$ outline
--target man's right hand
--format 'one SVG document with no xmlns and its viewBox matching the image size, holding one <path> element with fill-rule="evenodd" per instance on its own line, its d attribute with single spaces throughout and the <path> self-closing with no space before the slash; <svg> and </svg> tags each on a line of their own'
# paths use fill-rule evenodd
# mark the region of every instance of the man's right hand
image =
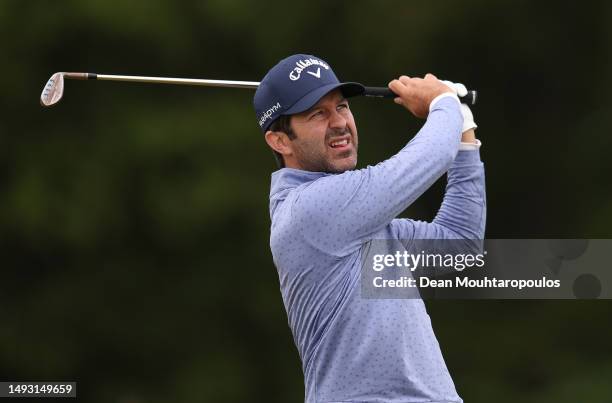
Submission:
<svg viewBox="0 0 612 403">
<path fill-rule="evenodd" d="M 426 118 L 429 113 L 429 108 L 433 99 L 446 92 L 455 93 L 452 89 L 440 81 L 432 74 L 427 74 L 423 79 L 419 78 L 411 78 L 407 76 L 402 76 L 397 79 L 391 81 L 388 86 L 398 96 L 393 100 L 398 104 L 402 105 L 417 117 L 422 118 Z"/>
</svg>

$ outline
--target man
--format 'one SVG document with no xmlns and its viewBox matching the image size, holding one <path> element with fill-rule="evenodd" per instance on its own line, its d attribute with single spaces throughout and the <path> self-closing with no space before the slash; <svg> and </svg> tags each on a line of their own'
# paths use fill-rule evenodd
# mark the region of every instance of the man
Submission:
<svg viewBox="0 0 612 403">
<path fill-rule="evenodd" d="M 429 74 L 423 79 L 403 76 L 389 83 L 389 87 L 397 96 L 394 100 L 418 117 L 427 119 L 419 133 L 396 155 L 376 165 L 357 170 L 358 132 L 346 98 L 362 93 L 363 87 L 356 83 L 340 83 L 327 63 L 312 55 L 293 55 L 281 61 L 266 74 L 255 95 L 254 104 L 260 126 L 282 168 L 273 173 L 270 196 L 271 232 L 270 243 L 290 326 L 303 364 L 306 402 L 461 402 L 444 362 L 422 299 L 366 299 L 360 295 L 360 268 L 363 251 L 373 239 L 480 239 L 484 237 L 485 209 L 484 170 L 479 155 L 480 142 L 475 139 L 473 119 L 468 107 L 460 104 L 454 90 Z M 442 206 L 432 223 L 395 218 L 436 180 L 448 170 L 448 184 Z"/>
</svg>

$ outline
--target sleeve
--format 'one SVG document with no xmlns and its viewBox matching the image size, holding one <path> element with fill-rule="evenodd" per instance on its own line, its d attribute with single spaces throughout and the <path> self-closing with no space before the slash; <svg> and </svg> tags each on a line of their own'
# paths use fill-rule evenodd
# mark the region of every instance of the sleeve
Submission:
<svg viewBox="0 0 612 403">
<path fill-rule="evenodd" d="M 462 117 L 457 99 L 446 97 L 433 104 L 426 122 L 416 136 L 398 153 L 389 159 L 367 168 L 324 177 L 313 182 L 302 190 L 295 202 L 293 214 L 300 226 L 304 240 L 322 252 L 338 256 L 345 256 L 361 246 L 362 241 L 369 238 L 386 226 L 449 169 L 457 154 L 461 137 Z"/>
<path fill-rule="evenodd" d="M 398 239 L 404 240 L 421 239 L 459 239 L 480 240 L 484 239 L 486 216 L 486 200 L 484 166 L 480 158 L 478 149 L 481 143 L 478 143 L 478 148 L 470 151 L 460 151 L 448 172 L 448 181 L 443 202 L 435 218 L 431 223 L 406 219 L 395 219 L 392 223 L 392 230 Z"/>
<path fill-rule="evenodd" d="M 461 142 L 459 147 L 459 151 L 479 150 L 482 144 L 481 143 L 477 138 L 475 143 L 467 142 Z"/>
</svg>

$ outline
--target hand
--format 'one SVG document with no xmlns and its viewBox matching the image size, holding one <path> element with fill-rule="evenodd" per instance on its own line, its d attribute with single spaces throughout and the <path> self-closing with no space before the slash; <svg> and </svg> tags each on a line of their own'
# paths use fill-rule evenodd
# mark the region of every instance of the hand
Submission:
<svg viewBox="0 0 612 403">
<path fill-rule="evenodd" d="M 439 80 L 442 82 L 446 85 L 453 90 L 453 92 L 460 97 L 462 97 L 466 96 L 468 92 L 467 88 L 463 84 L 459 83 L 455 83 L 447 80 Z"/>
<path fill-rule="evenodd" d="M 446 85 L 441 82 L 432 74 L 426 74 L 424 79 L 418 78 L 411 78 L 407 76 L 402 76 L 397 79 L 391 81 L 388 86 L 398 96 L 394 99 L 395 103 L 402 105 L 417 117 L 422 118 L 426 118 L 429 112 L 429 107 L 433 99 L 446 92 L 453 93 L 454 91 Z"/>
<path fill-rule="evenodd" d="M 470 109 L 467 104 L 461 103 L 460 107 L 463 118 L 463 123 L 462 134 L 472 129 L 478 128 L 474 121 L 473 115 Z M 455 83 L 450 81 L 444 80 L 440 80 L 442 82 L 454 91 L 457 96 L 461 97 L 467 95 L 468 91 L 464 85 L 460 83 Z"/>
<path fill-rule="evenodd" d="M 470 109 L 467 105 L 468 104 L 461 103 L 460 107 L 462 115 L 463 115 L 463 122 L 462 133 L 464 133 L 470 130 L 475 129 L 478 127 L 474 121 L 473 115 Z"/>
</svg>

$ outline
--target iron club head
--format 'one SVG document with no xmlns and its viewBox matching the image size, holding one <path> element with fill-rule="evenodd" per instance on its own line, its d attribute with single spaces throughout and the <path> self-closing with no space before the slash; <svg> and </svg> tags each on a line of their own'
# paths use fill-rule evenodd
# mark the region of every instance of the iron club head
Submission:
<svg viewBox="0 0 612 403">
<path fill-rule="evenodd" d="M 61 100 L 63 95 L 64 87 L 64 72 L 57 72 L 52 75 L 47 82 L 41 94 L 40 102 L 43 107 L 48 107 L 52 106 Z"/>
</svg>

